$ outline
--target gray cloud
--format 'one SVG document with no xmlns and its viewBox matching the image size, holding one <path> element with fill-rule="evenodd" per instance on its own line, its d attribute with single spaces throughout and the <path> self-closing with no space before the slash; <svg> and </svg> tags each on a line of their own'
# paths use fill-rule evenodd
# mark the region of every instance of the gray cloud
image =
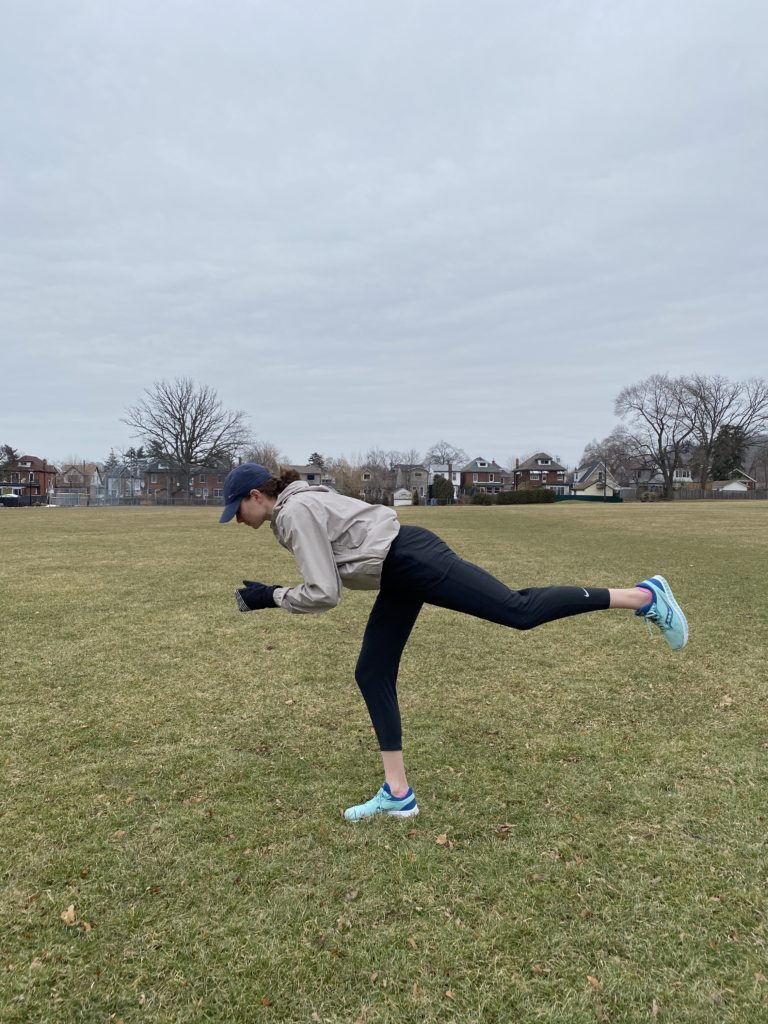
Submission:
<svg viewBox="0 0 768 1024">
<path fill-rule="evenodd" d="M 763 4 L 680 1 L 663 6 L 546 0 L 536 5 L 399 0 L 395 4 L 206 2 L 112 5 L 36 0 L 7 14 L 0 46 L 0 124 L 3 146 L 0 217 L 1 440 L 43 457 L 98 456 L 131 442 L 120 415 L 155 379 L 186 374 L 213 386 L 227 405 L 249 411 L 255 430 L 301 461 L 313 450 L 351 453 L 375 445 L 422 449 L 443 435 L 471 452 L 501 459 L 543 446 L 574 463 L 586 441 L 611 430 L 613 398 L 621 387 L 657 370 L 720 372 L 735 377 L 766 374 L 766 97 L 768 78 L 762 52 L 768 18 Z"/>
</svg>

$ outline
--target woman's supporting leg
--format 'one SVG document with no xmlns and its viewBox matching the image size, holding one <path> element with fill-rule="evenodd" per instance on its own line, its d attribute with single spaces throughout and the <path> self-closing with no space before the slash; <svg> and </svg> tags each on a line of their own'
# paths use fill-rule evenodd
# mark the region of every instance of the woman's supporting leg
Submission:
<svg viewBox="0 0 768 1024">
<path fill-rule="evenodd" d="M 422 606 L 422 602 L 397 591 L 381 590 L 370 613 L 355 671 L 355 677 L 366 703 L 384 761 L 385 777 L 394 795 L 408 788 L 402 756 L 401 722 L 397 694 L 397 676 L 402 653 Z"/>
</svg>

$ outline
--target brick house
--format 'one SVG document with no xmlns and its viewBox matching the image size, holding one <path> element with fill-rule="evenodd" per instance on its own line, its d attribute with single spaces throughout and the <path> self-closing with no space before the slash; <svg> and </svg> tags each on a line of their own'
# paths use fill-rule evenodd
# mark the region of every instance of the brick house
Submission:
<svg viewBox="0 0 768 1024">
<path fill-rule="evenodd" d="M 223 499 L 223 484 L 229 469 L 228 465 L 202 466 L 183 466 L 175 465 L 165 459 L 151 459 L 142 467 L 141 498 L 152 503 L 163 503 L 177 504 L 217 502 Z"/>
<path fill-rule="evenodd" d="M 22 504 L 27 503 L 43 503 L 49 501 L 49 496 L 53 491 L 58 471 L 55 465 L 35 456 L 22 455 L 15 464 L 11 464 L 4 470 L 1 484 L 13 488 L 20 496 Z"/>
<path fill-rule="evenodd" d="M 521 464 L 516 458 L 514 473 L 514 483 L 515 489 L 522 490 L 542 488 L 553 490 L 559 494 L 568 494 L 567 469 L 558 463 L 547 452 L 539 452 Z"/>
<path fill-rule="evenodd" d="M 481 458 L 477 458 L 461 469 L 461 489 L 464 494 L 486 493 L 491 494 L 497 494 L 503 489 L 508 489 L 511 479 L 510 475 L 493 460 L 489 461 Z"/>
</svg>

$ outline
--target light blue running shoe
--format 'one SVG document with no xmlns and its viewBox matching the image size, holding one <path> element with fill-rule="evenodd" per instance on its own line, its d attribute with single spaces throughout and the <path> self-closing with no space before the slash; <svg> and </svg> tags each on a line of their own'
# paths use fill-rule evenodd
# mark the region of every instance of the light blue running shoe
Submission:
<svg viewBox="0 0 768 1024">
<path fill-rule="evenodd" d="M 386 781 L 376 795 L 367 802 L 345 809 L 344 816 L 347 821 L 356 821 L 382 814 L 400 818 L 407 818 L 417 815 L 419 811 L 414 793 L 411 787 L 402 798 L 393 797 Z"/>
<path fill-rule="evenodd" d="M 651 624 L 658 626 L 672 651 L 681 649 L 688 643 L 688 626 L 686 618 L 674 597 L 671 589 L 663 576 L 656 575 L 636 584 L 652 593 L 652 602 L 644 608 L 636 611 L 635 615 L 644 618 L 651 633 Z"/>
</svg>

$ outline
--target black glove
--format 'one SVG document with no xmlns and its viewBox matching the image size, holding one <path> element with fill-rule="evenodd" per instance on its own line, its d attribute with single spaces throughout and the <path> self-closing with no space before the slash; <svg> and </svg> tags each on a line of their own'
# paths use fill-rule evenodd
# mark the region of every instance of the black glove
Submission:
<svg viewBox="0 0 768 1024">
<path fill-rule="evenodd" d="M 278 586 L 269 586 L 259 582 L 244 580 L 244 587 L 236 590 L 235 595 L 239 609 L 243 612 L 277 607 L 274 602 L 273 595 Z"/>
</svg>

